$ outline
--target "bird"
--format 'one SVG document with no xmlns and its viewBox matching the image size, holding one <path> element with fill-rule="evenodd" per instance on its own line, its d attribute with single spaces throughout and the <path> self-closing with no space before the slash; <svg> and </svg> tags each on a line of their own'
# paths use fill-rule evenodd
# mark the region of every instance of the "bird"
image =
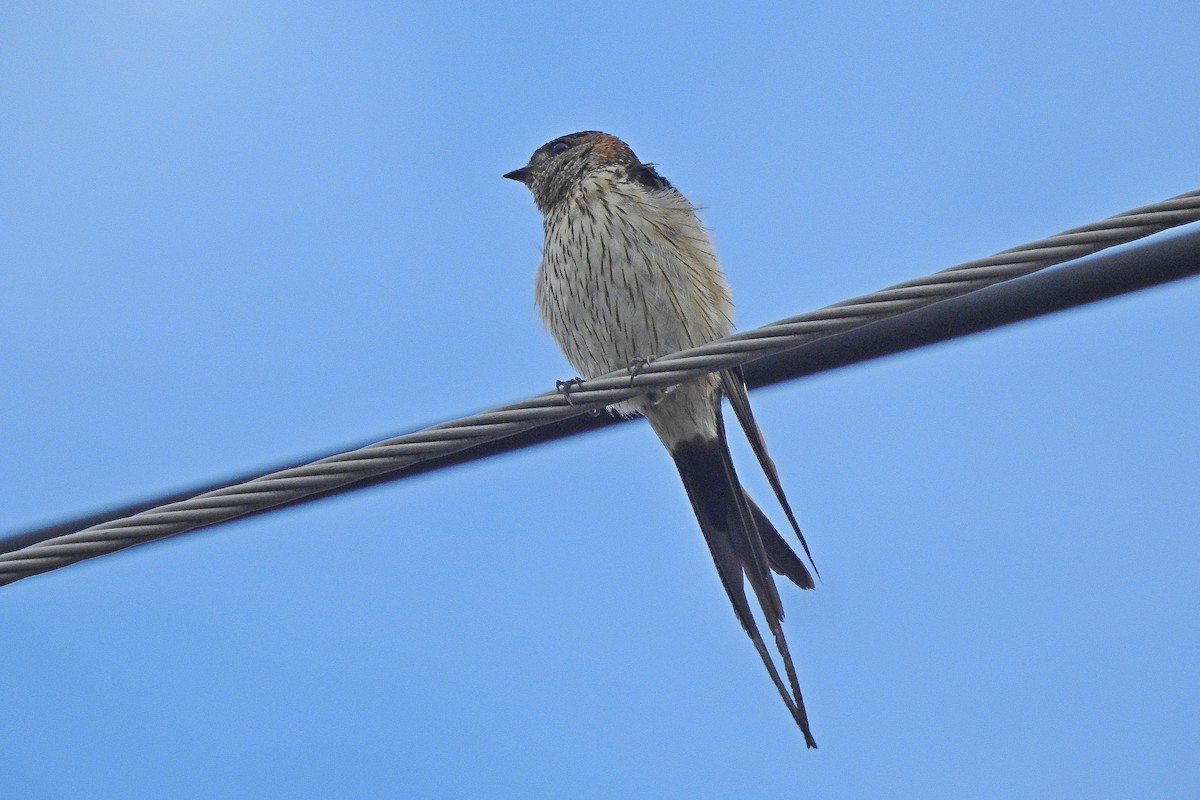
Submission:
<svg viewBox="0 0 1200 800">
<path fill-rule="evenodd" d="M 733 328 L 732 296 L 709 236 L 690 201 L 650 164 L 641 162 L 626 142 L 600 131 L 581 131 L 556 138 L 536 149 L 527 164 L 502 176 L 526 185 L 543 219 L 544 242 L 535 280 L 535 303 L 542 321 L 580 377 L 558 384 L 564 392 L 580 381 L 623 370 L 633 376 L 653 359 L 728 336 Z M 626 416 L 642 414 L 671 455 L 736 616 L 754 646 L 809 748 L 816 747 L 782 623 L 784 610 L 771 570 L 804 589 L 813 589 L 816 568 L 753 416 L 740 370 L 728 369 L 616 404 L 611 410 Z M 730 453 L 722 412 L 722 397 L 729 402 L 812 567 L 812 572 L 740 484 Z M 760 632 L 744 589 L 748 582 L 784 666 L 786 686 Z"/>
</svg>

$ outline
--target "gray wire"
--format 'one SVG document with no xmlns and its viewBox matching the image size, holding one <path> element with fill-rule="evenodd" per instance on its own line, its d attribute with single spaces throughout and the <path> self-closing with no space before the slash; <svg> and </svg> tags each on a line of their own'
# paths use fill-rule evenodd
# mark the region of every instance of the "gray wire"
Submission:
<svg viewBox="0 0 1200 800">
<path fill-rule="evenodd" d="M 331 491 L 339 487 L 453 453 L 637 396 L 651 389 L 676 384 L 708 372 L 725 369 L 1030 273 L 1179 225 L 1200 220 L 1200 191 L 1195 191 L 996 254 L 813 311 L 650 362 L 633 377 L 621 371 L 572 387 L 568 393 L 552 392 L 346 452 L 106 522 L 0 554 L 0 585 L 121 549 L 213 525 Z"/>
</svg>

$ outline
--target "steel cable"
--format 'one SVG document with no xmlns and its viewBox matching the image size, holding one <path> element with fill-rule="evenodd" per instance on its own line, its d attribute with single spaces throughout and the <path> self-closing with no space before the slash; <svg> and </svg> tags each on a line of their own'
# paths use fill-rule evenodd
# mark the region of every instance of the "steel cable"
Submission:
<svg viewBox="0 0 1200 800">
<path fill-rule="evenodd" d="M 682 352 L 653 360 L 634 375 L 619 372 L 525 400 L 282 470 L 47 539 L 0 555 L 0 585 L 118 550 L 213 525 L 327 493 L 335 489 L 559 421 L 716 370 L 725 369 L 1019 277 L 1179 225 L 1200 220 L 1200 191 L 1195 191 L 976 260 Z"/>
</svg>

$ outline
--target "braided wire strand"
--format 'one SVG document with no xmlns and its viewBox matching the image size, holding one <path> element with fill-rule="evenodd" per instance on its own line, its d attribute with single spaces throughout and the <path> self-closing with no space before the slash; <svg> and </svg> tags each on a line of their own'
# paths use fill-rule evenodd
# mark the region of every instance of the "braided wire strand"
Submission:
<svg viewBox="0 0 1200 800">
<path fill-rule="evenodd" d="M 316 495 L 368 478 L 381 475 L 635 397 L 650 390 L 676 384 L 716 370 L 726 369 L 823 338 L 1031 273 L 1200 219 L 1199 189 L 1026 244 L 754 329 L 649 362 L 632 377 L 627 371 L 616 372 L 570 387 L 568 392 L 555 391 L 276 472 L 39 542 L 0 556 L 0 585 L 129 547 L 210 526 Z"/>
</svg>

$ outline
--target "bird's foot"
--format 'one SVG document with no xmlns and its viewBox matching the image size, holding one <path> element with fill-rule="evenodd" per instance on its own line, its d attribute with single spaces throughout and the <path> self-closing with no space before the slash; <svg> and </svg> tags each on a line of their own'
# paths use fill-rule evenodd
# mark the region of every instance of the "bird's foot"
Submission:
<svg viewBox="0 0 1200 800">
<path fill-rule="evenodd" d="M 555 384 L 557 392 L 561 393 L 569 404 L 573 404 L 571 397 L 571 392 L 576 389 L 582 386 L 584 382 L 581 377 L 576 377 L 566 380 L 556 380 Z"/>
<path fill-rule="evenodd" d="M 630 378 L 630 385 L 632 385 L 634 380 L 643 369 L 655 360 L 655 356 L 646 356 L 644 357 L 636 357 L 631 359 L 627 367 Z"/>
</svg>

